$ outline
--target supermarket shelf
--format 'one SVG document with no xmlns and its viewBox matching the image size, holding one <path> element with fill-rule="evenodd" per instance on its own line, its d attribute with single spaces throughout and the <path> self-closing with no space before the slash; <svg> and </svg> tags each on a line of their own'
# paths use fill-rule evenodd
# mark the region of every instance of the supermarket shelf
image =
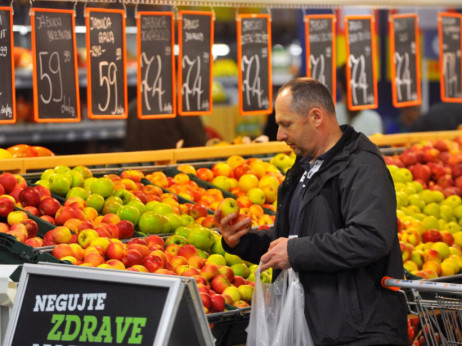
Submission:
<svg viewBox="0 0 462 346">
<path fill-rule="evenodd" d="M 78 123 L 27 123 L 23 124 L 19 123 L 12 126 L 4 126 L 0 127 L 0 146 L 5 146 L 11 144 L 23 143 L 34 144 L 45 142 L 60 142 L 81 141 L 96 140 L 123 139 L 125 136 L 125 120 L 85 120 Z"/>
<path fill-rule="evenodd" d="M 17 173 L 27 173 L 28 171 L 48 168 L 53 167 L 59 164 L 64 165 L 74 166 L 78 164 L 90 166 L 94 165 L 105 166 L 117 164 L 136 164 L 149 162 L 153 162 L 159 165 L 170 165 L 182 162 L 190 162 L 200 160 L 208 160 L 220 158 L 224 158 L 234 155 L 250 156 L 257 155 L 272 154 L 282 152 L 289 152 L 291 149 L 283 142 L 270 142 L 266 143 L 259 143 L 232 145 L 161 150 L 94 154 L 68 155 L 62 155 L 51 157 L 24 158 L 1 160 L 1 166 L 3 170 L 13 171 Z M 380 147 L 409 147 L 414 143 L 429 139 L 453 139 L 458 136 L 462 136 L 462 130 L 446 131 L 412 133 L 385 135 L 376 135 L 369 137 L 373 142 Z"/>
</svg>

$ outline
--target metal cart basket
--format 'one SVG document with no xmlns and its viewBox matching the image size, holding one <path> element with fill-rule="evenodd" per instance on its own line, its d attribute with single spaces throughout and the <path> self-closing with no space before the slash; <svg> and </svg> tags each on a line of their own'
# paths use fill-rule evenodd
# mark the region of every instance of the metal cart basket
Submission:
<svg viewBox="0 0 462 346">
<path fill-rule="evenodd" d="M 462 345 L 462 284 L 429 281 L 423 280 L 402 280 L 385 277 L 382 280 L 382 285 L 386 288 L 403 292 L 406 298 L 408 304 L 409 312 L 419 317 L 421 329 L 427 345 Z"/>
</svg>

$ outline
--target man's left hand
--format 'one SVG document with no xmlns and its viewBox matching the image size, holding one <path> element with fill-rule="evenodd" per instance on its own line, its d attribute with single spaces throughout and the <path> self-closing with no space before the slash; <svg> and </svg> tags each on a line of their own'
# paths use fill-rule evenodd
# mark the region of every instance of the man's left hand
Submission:
<svg viewBox="0 0 462 346">
<path fill-rule="evenodd" d="M 269 247 L 268 252 L 264 254 L 261 258 L 261 266 L 260 270 L 263 271 L 271 267 L 274 269 L 280 269 L 284 270 L 291 267 L 289 260 L 287 248 L 288 244 L 288 238 L 279 238 L 270 243 Z"/>
</svg>

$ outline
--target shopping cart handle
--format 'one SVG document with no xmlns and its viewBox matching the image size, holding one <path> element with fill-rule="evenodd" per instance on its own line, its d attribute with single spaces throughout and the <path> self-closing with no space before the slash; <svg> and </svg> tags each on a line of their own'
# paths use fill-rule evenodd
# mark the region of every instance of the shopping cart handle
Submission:
<svg viewBox="0 0 462 346">
<path fill-rule="evenodd" d="M 397 283 L 402 280 L 400 280 L 394 279 L 388 276 L 384 276 L 381 280 L 381 286 L 392 291 L 399 291 L 400 289 L 401 288 L 393 285 Z"/>
</svg>

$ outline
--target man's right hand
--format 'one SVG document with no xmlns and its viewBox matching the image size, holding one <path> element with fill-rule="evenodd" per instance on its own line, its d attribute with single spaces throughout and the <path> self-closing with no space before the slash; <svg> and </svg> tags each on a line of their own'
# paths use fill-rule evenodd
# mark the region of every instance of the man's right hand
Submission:
<svg viewBox="0 0 462 346">
<path fill-rule="evenodd" d="M 219 225 L 220 231 L 227 245 L 232 248 L 236 247 L 239 243 L 241 237 L 248 233 L 251 229 L 251 219 L 247 217 L 243 219 L 236 222 L 240 214 L 232 213 L 222 218 L 222 212 L 218 207 L 214 215 L 215 219 Z"/>
</svg>

